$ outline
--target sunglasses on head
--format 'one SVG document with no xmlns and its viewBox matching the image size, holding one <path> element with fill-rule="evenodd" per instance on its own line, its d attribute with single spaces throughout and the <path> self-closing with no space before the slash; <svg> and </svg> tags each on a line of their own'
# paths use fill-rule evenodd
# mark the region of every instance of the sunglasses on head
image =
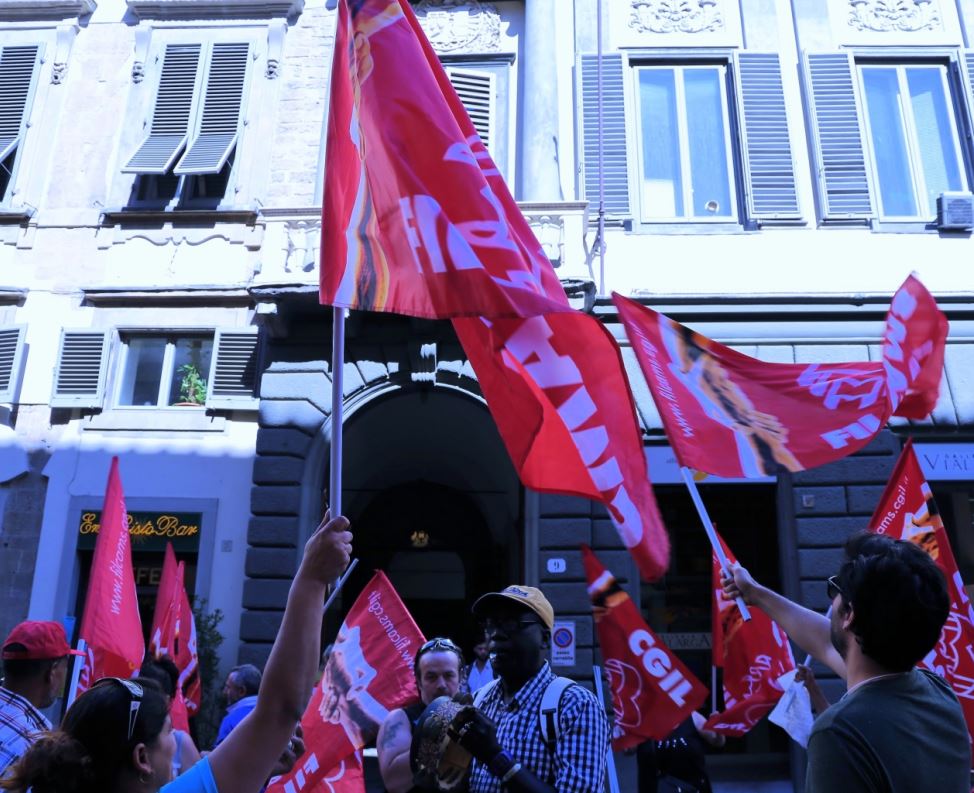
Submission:
<svg viewBox="0 0 974 793">
<path fill-rule="evenodd" d="M 448 638 L 442 637 L 436 637 L 424 643 L 419 650 L 420 655 L 429 652 L 439 650 L 445 650 L 454 652 L 458 654 L 461 652 L 459 647 L 453 641 Z"/>
<path fill-rule="evenodd" d="M 829 600 L 832 601 L 838 595 L 844 596 L 844 594 L 837 582 L 838 575 L 833 575 L 827 579 L 826 583 L 827 587 L 827 595 Z"/>
<path fill-rule="evenodd" d="M 138 715 L 144 695 L 144 689 L 140 684 L 131 680 L 114 677 L 107 677 L 99 680 L 95 683 L 95 686 L 106 684 L 116 683 L 122 686 L 129 694 L 129 719 L 127 735 L 127 741 L 131 741 Z"/>
</svg>

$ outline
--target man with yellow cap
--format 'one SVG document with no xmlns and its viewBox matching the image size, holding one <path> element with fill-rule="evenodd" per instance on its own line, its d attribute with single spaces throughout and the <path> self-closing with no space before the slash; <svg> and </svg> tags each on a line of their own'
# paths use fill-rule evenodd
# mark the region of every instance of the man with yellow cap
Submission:
<svg viewBox="0 0 974 793">
<path fill-rule="evenodd" d="M 516 584 L 498 592 L 485 594 L 474 603 L 473 612 L 485 632 L 498 679 L 482 688 L 474 704 L 459 716 L 460 743 L 474 756 L 469 784 L 470 793 L 498 793 L 502 790 L 532 793 L 601 793 L 603 787 L 610 730 L 602 706 L 590 691 L 566 680 L 553 675 L 546 658 L 550 646 L 554 615 L 552 606 L 539 589 Z M 548 714 L 542 715 L 542 703 L 552 699 L 545 694 L 552 685 L 561 692 Z"/>
</svg>

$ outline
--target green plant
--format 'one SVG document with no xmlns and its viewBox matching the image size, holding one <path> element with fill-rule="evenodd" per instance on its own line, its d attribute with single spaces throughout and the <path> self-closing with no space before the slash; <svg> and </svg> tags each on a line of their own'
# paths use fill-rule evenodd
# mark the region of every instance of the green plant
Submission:
<svg viewBox="0 0 974 793">
<path fill-rule="evenodd" d="M 193 363 L 186 363 L 177 368 L 177 372 L 181 377 L 179 396 L 182 402 L 200 405 L 204 404 L 207 387 L 207 382 L 202 377 L 198 366 Z"/>
<path fill-rule="evenodd" d="M 195 719 L 194 740 L 200 749 L 212 747 L 217 735 L 224 709 L 221 699 L 222 685 L 223 681 L 219 678 L 219 649 L 224 639 L 218 628 L 224 616 L 221 610 L 206 611 L 206 599 L 196 598 L 193 610 L 196 625 L 198 662 L 202 689 L 200 710 Z"/>
</svg>

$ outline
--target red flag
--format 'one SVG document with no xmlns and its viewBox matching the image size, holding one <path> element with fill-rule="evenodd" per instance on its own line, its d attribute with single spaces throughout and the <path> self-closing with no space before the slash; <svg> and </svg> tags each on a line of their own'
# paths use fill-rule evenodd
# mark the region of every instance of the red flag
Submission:
<svg viewBox="0 0 974 793">
<path fill-rule="evenodd" d="M 725 598 L 720 581 L 720 563 L 712 553 L 712 583 L 714 595 L 713 607 L 718 616 L 720 631 L 714 638 L 715 664 L 724 668 L 723 682 L 725 710 L 710 717 L 704 727 L 726 735 L 743 736 L 773 708 L 784 692 L 777 681 L 779 677 L 796 667 L 787 635 L 760 609 L 751 607 L 751 621 L 744 622 L 734 601 Z M 721 542 L 730 564 L 737 561 L 721 537 Z"/>
<path fill-rule="evenodd" d="M 570 310 L 553 268 L 515 203 L 411 9 L 404 0 L 340 0 L 331 85 L 322 230 L 321 303 L 432 318 L 460 316 L 529 316 L 544 312 Z"/>
<path fill-rule="evenodd" d="M 91 569 L 79 637 L 86 642 L 85 655 L 76 693 L 80 694 L 100 678 L 110 676 L 128 678 L 138 669 L 144 656 L 144 642 L 132 566 L 128 520 L 118 468 L 118 457 L 113 457 L 110 470 Z"/>
<path fill-rule="evenodd" d="M 923 661 L 923 665 L 940 675 L 950 684 L 962 706 L 970 734 L 974 740 L 974 658 L 971 654 L 974 643 L 974 613 L 958 569 L 947 535 L 931 490 L 923 474 L 910 439 L 905 446 L 869 525 L 870 530 L 896 539 L 914 542 L 928 552 L 943 572 L 948 584 L 950 611 L 939 641 Z"/>
<path fill-rule="evenodd" d="M 614 750 L 619 751 L 633 747 L 648 739 L 663 739 L 707 698 L 707 689 L 656 636 L 642 618 L 634 603 L 587 545 L 582 545 L 582 553 L 600 646 L 612 693 L 614 718 L 612 737 Z"/>
<path fill-rule="evenodd" d="M 164 562 L 158 587 L 149 639 L 149 650 L 155 658 L 161 656 L 167 645 L 162 641 L 162 628 L 168 612 L 174 605 L 176 593 L 178 570 L 178 564 L 171 542 L 167 542 L 164 557 Z"/>
<path fill-rule="evenodd" d="M 844 457 L 867 445 L 892 415 L 923 419 L 937 402 L 948 323 L 927 289 L 911 275 L 894 295 L 887 317 L 882 361 L 808 365 L 769 363 L 750 358 L 617 294 L 612 296 L 651 390 L 668 437 L 681 465 L 725 477 L 754 477 L 815 467 Z"/>
<path fill-rule="evenodd" d="M 612 336 L 596 318 L 577 312 L 513 320 L 456 319 L 453 324 L 476 374 L 489 408 L 523 484 L 538 491 L 576 495 L 604 503 L 620 535 L 647 581 L 658 579 L 668 567 L 669 542 L 648 477 L 646 459 L 621 354 Z"/>
<path fill-rule="evenodd" d="M 385 575 L 380 570 L 373 578 L 351 608 L 330 651 L 321 681 L 316 687 L 301 722 L 307 751 L 292 771 L 268 786 L 268 793 L 289 793 L 300 790 L 312 789 L 328 776 L 328 769 L 338 769 L 343 760 L 375 739 L 379 727 L 390 711 L 415 702 L 418 698 L 413 671 L 413 658 L 425 639 Z"/>
</svg>

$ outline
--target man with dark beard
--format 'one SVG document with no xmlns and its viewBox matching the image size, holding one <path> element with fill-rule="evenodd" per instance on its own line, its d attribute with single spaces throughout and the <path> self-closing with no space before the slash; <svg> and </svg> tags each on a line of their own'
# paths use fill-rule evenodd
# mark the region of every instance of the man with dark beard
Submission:
<svg viewBox="0 0 974 793">
<path fill-rule="evenodd" d="M 940 676 L 916 666 L 936 644 L 949 612 L 949 599 L 943 575 L 931 558 L 915 544 L 865 532 L 851 536 L 845 546 L 846 561 L 827 583 L 831 607 L 830 618 L 811 611 L 756 583 L 743 567 L 732 565 L 732 577 L 723 580 L 724 592 L 728 597 L 742 596 L 747 603 L 765 611 L 800 646 L 847 681 L 848 691 L 816 720 L 809 740 L 806 793 L 910 793 L 923 790 L 969 793 L 971 752 L 963 713 L 952 690 Z"/>
</svg>

